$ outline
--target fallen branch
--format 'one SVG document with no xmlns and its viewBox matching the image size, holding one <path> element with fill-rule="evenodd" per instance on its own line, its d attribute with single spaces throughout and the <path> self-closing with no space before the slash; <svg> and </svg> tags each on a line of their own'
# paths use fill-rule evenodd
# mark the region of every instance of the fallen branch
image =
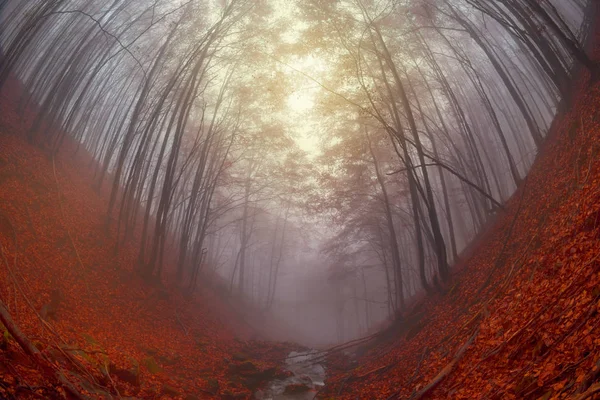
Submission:
<svg viewBox="0 0 600 400">
<path fill-rule="evenodd" d="M 381 335 L 382 332 L 378 332 L 367 336 L 349 341 L 326 349 L 315 353 L 315 357 L 323 357 L 328 355 L 332 353 L 338 352 L 344 350 L 348 348 L 354 347 L 367 342 Z M 302 353 L 300 354 L 286 357 L 286 359 L 291 359 L 299 357 L 303 357 L 307 355 Z"/>
<path fill-rule="evenodd" d="M 360 375 L 356 376 L 356 378 L 361 379 L 373 373 L 376 373 L 389 368 L 396 364 L 395 362 L 394 364 L 386 365 L 379 367 L 364 373 Z"/>
<path fill-rule="evenodd" d="M 456 365 L 461 359 L 464 355 L 469 346 L 473 343 L 479 332 L 479 328 L 477 328 L 466 343 L 460 348 L 451 362 L 443 368 L 433 380 L 426 386 L 418 392 L 413 396 L 411 396 L 411 400 L 415 400 L 423 398 L 427 394 L 439 385 L 453 370 Z"/>
<path fill-rule="evenodd" d="M 425 348 L 418 364 L 417 367 L 414 372 L 413 375 L 406 385 L 411 385 L 416 378 L 420 370 L 422 364 L 425 358 L 425 356 L 428 350 L 428 347 L 425 347 Z"/>
<path fill-rule="evenodd" d="M 584 380 L 580 385 L 578 389 L 579 394 L 585 390 L 589 390 L 593 382 L 600 378 L 600 358 L 598 358 L 598 359 L 594 365 L 594 369 L 591 370 L 586 376 Z"/>
<path fill-rule="evenodd" d="M 41 353 L 31 342 L 27 337 L 14 322 L 10 314 L 1 300 L 0 301 L 0 321 L 15 340 L 24 351 L 29 356 L 40 366 L 45 373 L 53 374 L 56 378 L 73 397 L 82 400 L 87 400 L 88 396 L 83 396 L 65 376 L 60 370 L 55 370 L 50 366 L 51 364 L 45 359 Z"/>
<path fill-rule="evenodd" d="M 404 386 L 408 386 L 413 383 L 413 382 L 416 378 L 417 377 L 420 370 L 421 365 L 424 359 L 428 349 L 428 347 L 425 347 L 425 348 L 418 364 L 411 378 Z M 390 400 L 397 396 L 400 392 L 399 390 L 388 397 L 386 400 Z"/>
<path fill-rule="evenodd" d="M 332 354 L 341 352 L 349 348 L 355 347 L 368 342 L 372 340 L 381 335 L 382 332 L 377 332 L 377 333 L 361 338 L 357 339 L 338 345 L 329 348 L 309 355 L 312 357 L 304 362 L 303 363 L 304 365 L 309 366 L 319 364 L 325 362 L 328 356 Z M 286 357 L 285 360 L 301 357 L 304 357 L 310 354 L 303 353 L 295 355 Z"/>
<path fill-rule="evenodd" d="M 600 383 L 595 383 L 597 384 L 592 385 L 587 391 L 573 398 L 573 400 L 584 400 L 592 396 L 597 393 L 600 393 Z"/>
<path fill-rule="evenodd" d="M 347 381 L 351 378 L 352 378 L 352 374 L 349 374 L 342 382 L 340 387 L 337 393 L 337 396 L 340 396 L 342 392 Z M 316 399 L 316 396 L 315 397 Z"/>
<path fill-rule="evenodd" d="M 17 280 L 9 264 L 5 254 L 3 245 L 0 242 L 0 254 L 5 264 L 14 283 L 28 306 L 42 324 L 42 327 L 52 334 L 56 339 L 61 341 L 63 344 L 55 344 L 56 349 L 70 362 L 78 369 L 88 376 L 92 382 L 96 383 L 93 376 L 70 355 L 65 352 L 62 347 L 67 345 L 65 341 L 53 328 L 49 323 L 42 318 L 40 314 L 34 306 Z M 10 318 L 10 313 L 7 309 L 6 311 Z"/>
<path fill-rule="evenodd" d="M 67 352 L 81 352 L 92 355 L 95 354 L 99 354 L 108 355 L 108 353 L 104 350 L 89 350 L 82 348 L 76 347 L 60 346 L 60 349 Z"/>
<path fill-rule="evenodd" d="M 11 228 L 13 236 L 15 250 L 14 263 L 15 272 L 11 267 L 6 256 L 3 244 L 0 242 L 0 255 L 16 288 L 23 298 L 28 306 L 42 324 L 42 328 L 51 333 L 55 337 L 54 346 L 74 368 L 78 370 L 83 374 L 87 376 L 90 383 L 100 388 L 106 389 L 97 383 L 93 375 L 79 362 L 70 354 L 65 351 L 66 342 L 40 314 L 31 302 L 21 285 L 18 281 L 16 275 L 18 272 L 17 262 L 18 246 L 16 230 L 9 216 L 0 211 L 0 218 L 2 216 Z M 52 370 L 49 373 L 54 373 L 56 377 L 75 398 L 85 398 L 78 394 L 77 390 L 66 378 L 60 370 L 54 369 L 52 362 L 44 357 L 35 346 L 31 345 L 30 351 L 35 350 L 39 356 L 28 353 L 30 356 L 34 357 L 43 368 Z M 0 303 L 4 306 L 5 316 L 12 321 L 12 319 L 10 312 L 3 303 Z M 18 330 L 18 326 L 12 322 L 13 327 Z M 23 335 L 27 342 L 32 343 Z M 60 345 L 57 341 L 63 342 Z M 9 330 L 12 336 L 13 333 Z"/>
<path fill-rule="evenodd" d="M 119 399 L 122 399 L 122 397 L 120 393 L 116 384 L 110 375 L 109 370 L 109 366 L 107 362 L 105 362 L 104 367 L 104 371 L 103 373 L 109 380 Z"/>
<path fill-rule="evenodd" d="M 89 284 L 87 278 L 87 271 L 85 265 L 84 265 L 69 229 L 66 222 L 65 214 L 62 199 L 62 194 L 56 171 L 55 162 L 55 158 L 56 157 L 52 156 L 52 161 L 53 173 L 55 180 L 57 191 L 58 200 L 62 222 L 64 226 L 77 259 L 82 271 L 82 277 L 87 290 L 88 296 L 91 296 Z"/>
<path fill-rule="evenodd" d="M 20 329 L 14 322 L 9 312 L 2 301 L 0 299 L 0 321 L 15 340 L 24 351 L 28 355 L 32 357 L 37 359 L 42 357 L 40 351 L 29 341 L 25 335 Z"/>
<path fill-rule="evenodd" d="M 179 314 L 177 310 L 175 310 L 175 313 L 176 319 L 179 324 L 183 330 L 186 336 L 189 336 L 189 333 L 187 327 L 184 325 L 179 316 Z"/>
</svg>

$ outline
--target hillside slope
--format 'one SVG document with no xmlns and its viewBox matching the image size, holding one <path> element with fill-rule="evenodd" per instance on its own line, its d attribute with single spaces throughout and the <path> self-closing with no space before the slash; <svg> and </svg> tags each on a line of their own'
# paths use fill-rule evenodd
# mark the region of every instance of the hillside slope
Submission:
<svg viewBox="0 0 600 400">
<path fill-rule="evenodd" d="M 24 139 L 35 110 L 18 110 L 21 90 L 14 80 L 0 96 L 0 297 L 15 321 L 42 356 L 38 359 L 27 355 L 4 327 L 0 326 L 0 398 L 102 398 L 135 396 L 139 398 L 249 398 L 252 392 L 280 372 L 274 365 L 294 346 L 247 342 L 254 333 L 213 289 L 203 286 L 192 300 L 184 298 L 175 287 L 143 280 L 133 271 L 137 261 L 136 240 L 113 253 L 115 230 L 105 234 L 106 193 L 92 190 L 93 160 L 71 143 L 54 159 Z M 458 266 L 447 292 L 420 303 L 406 318 L 379 336 L 379 341 L 352 365 L 346 358 L 330 355 L 328 384 L 320 394 L 323 398 L 372 399 L 410 398 L 461 399 L 583 398 L 599 390 L 600 366 L 600 241 L 600 86 L 587 87 L 582 76 L 571 108 L 555 120 L 547 143 L 528 176 L 471 255 Z"/>
<path fill-rule="evenodd" d="M 289 349 L 286 345 L 268 345 L 246 341 L 254 332 L 216 289 L 200 285 L 192 299 L 183 297 L 180 290 L 172 285 L 145 281 L 134 271 L 137 259 L 137 248 L 135 240 L 122 247 L 116 256 L 114 251 L 115 223 L 107 236 L 105 228 L 107 192 L 98 193 L 92 188 L 94 165 L 89 155 L 71 143 L 54 160 L 38 147 L 30 145 L 24 138 L 36 110 L 20 110 L 21 88 L 16 80 L 11 80 L 0 96 L 0 297 L 17 325 L 37 349 L 41 350 L 41 358 L 28 357 L 0 323 L 0 398 L 105 398 L 134 395 L 138 398 L 246 398 L 278 371 L 274 363 L 248 359 L 252 348 L 260 347 L 275 360 L 281 360 Z"/>
<path fill-rule="evenodd" d="M 537 399 L 588 398 L 599 391 L 600 366 L 600 202 L 600 88 L 598 84 L 589 86 L 584 75 L 575 86 L 573 106 L 555 120 L 546 144 L 526 179 L 470 257 L 462 261 L 446 294 L 426 300 L 403 321 L 390 328 L 379 342 L 353 364 L 343 357 L 330 357 L 331 374 L 324 397 L 352 399 L 430 398 L 435 399 Z M 597 31 L 593 38 L 597 46 L 599 36 Z"/>
</svg>

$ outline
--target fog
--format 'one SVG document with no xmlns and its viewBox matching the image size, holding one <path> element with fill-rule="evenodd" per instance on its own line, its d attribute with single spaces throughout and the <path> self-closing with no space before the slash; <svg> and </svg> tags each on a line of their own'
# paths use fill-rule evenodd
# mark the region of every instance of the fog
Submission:
<svg viewBox="0 0 600 400">
<path fill-rule="evenodd" d="M 21 80 L 28 94 L 18 104 L 37 108 L 27 139 L 54 154 L 70 140 L 94 160 L 95 188 L 108 196 L 107 225 L 119 228 L 114 246 L 131 241 L 139 241 L 138 269 L 142 276 L 176 284 L 188 295 L 209 285 L 242 310 L 260 315 L 274 338 L 295 340 L 313 346 L 325 346 L 365 336 L 401 316 L 420 295 L 444 290 L 454 264 L 471 241 L 484 231 L 527 174 L 559 108 L 567 99 L 569 81 L 576 70 L 589 68 L 585 47 L 588 22 L 585 0 L 512 1 L 470 0 L 335 1 L 213 0 L 9 1 L 0 2 L 1 85 L 13 74 Z"/>
</svg>

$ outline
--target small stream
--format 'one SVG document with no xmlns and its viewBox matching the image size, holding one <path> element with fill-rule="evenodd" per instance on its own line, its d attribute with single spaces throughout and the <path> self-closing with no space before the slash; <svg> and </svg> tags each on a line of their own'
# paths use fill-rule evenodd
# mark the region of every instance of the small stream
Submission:
<svg viewBox="0 0 600 400">
<path fill-rule="evenodd" d="M 298 352 L 294 351 L 289 354 L 285 362 L 285 368 L 293 374 L 287 378 L 275 380 L 271 382 L 266 390 L 257 392 L 254 397 L 258 400 L 313 400 L 319 390 L 323 387 L 326 374 L 325 368 L 321 365 L 313 361 L 322 353 L 315 350 L 304 352 Z"/>
</svg>

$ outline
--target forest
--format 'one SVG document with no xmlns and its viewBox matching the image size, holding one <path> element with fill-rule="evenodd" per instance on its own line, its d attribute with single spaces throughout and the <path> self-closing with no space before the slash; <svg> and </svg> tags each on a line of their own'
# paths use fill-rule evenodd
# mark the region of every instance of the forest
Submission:
<svg viewBox="0 0 600 400">
<path fill-rule="evenodd" d="M 101 399 L 127 398 L 380 399 L 587 399 L 600 398 L 600 313 L 599 140 L 600 6 L 593 0 L 33 0 L 0 0 L 0 331 L 0 398 Z"/>
</svg>

